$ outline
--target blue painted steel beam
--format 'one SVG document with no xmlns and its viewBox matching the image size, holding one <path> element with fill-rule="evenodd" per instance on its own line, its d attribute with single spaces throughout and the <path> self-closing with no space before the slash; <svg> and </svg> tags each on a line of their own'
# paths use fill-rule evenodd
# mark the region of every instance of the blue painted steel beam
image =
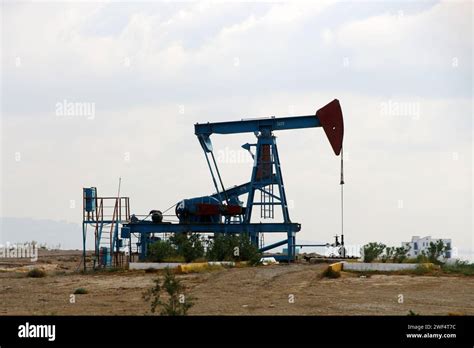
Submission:
<svg viewBox="0 0 474 348">
<path fill-rule="evenodd" d="M 259 188 L 260 191 L 268 195 L 269 196 L 270 196 L 279 201 L 281 201 L 281 197 L 279 197 L 275 195 L 274 194 L 269 192 L 263 188 Z"/>
<path fill-rule="evenodd" d="M 260 252 L 265 252 L 265 251 L 273 249 L 279 246 L 280 246 L 284 245 L 288 243 L 288 240 L 286 239 L 266 246 L 259 249 Z"/>
<path fill-rule="evenodd" d="M 141 222 L 123 224 L 122 233 L 122 238 L 127 238 L 123 236 L 132 233 L 140 233 L 144 234 L 149 233 L 162 233 L 166 232 L 171 233 L 196 232 L 201 233 L 269 233 L 296 232 L 300 231 L 301 227 L 300 223 L 269 223 L 217 224 L 159 224 L 148 221 L 139 221 Z"/>
<path fill-rule="evenodd" d="M 231 188 L 225 190 L 225 191 L 213 194 L 214 195 L 200 197 L 204 198 L 211 197 L 222 201 L 226 200 L 222 197 L 226 195 L 229 197 L 238 196 L 240 196 L 248 193 L 252 187 L 252 183 L 251 182 L 247 182 L 247 183 L 235 186 Z M 261 181 L 254 183 L 254 187 L 258 187 L 257 188 L 266 186 L 272 183 L 275 183 L 275 181 L 271 181 L 267 180 L 265 181 Z"/>
<path fill-rule="evenodd" d="M 226 190 L 225 193 L 228 197 L 237 196 L 243 195 L 248 193 L 252 186 L 250 181 L 247 183 L 236 186 L 233 187 Z M 219 194 L 217 193 L 210 196 L 211 197 L 218 199 L 220 199 Z"/>
<path fill-rule="evenodd" d="M 282 254 L 278 255 L 276 254 L 274 255 L 267 255 L 267 257 L 273 257 L 276 261 L 280 262 L 281 261 L 288 262 L 289 260 L 289 256 L 286 254 Z"/>
<path fill-rule="evenodd" d="M 307 116 L 283 117 L 275 117 L 259 119 L 235 121 L 210 123 L 198 124 L 200 123 L 195 124 L 195 134 L 198 135 L 225 134 L 248 133 L 255 132 L 265 128 L 265 129 L 276 130 L 286 130 L 317 127 L 322 126 L 317 116 L 313 115 L 309 115 Z"/>
</svg>

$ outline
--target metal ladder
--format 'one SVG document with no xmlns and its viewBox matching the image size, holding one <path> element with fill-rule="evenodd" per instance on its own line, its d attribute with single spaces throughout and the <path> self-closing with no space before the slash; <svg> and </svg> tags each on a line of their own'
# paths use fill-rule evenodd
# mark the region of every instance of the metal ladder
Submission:
<svg viewBox="0 0 474 348">
<path fill-rule="evenodd" d="M 261 194 L 261 206 L 260 204 L 261 212 L 261 218 L 268 219 L 268 218 L 273 219 L 274 217 L 274 203 L 273 184 L 261 188 L 263 189 L 260 190 Z"/>
</svg>

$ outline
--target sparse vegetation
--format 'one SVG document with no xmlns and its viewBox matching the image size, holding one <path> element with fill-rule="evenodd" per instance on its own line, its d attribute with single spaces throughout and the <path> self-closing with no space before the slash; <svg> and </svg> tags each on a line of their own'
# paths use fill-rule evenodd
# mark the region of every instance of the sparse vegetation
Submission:
<svg viewBox="0 0 474 348">
<path fill-rule="evenodd" d="M 413 259 L 415 263 L 428 263 L 429 261 L 428 257 L 423 253 L 419 255 L 414 259 Z"/>
<path fill-rule="evenodd" d="M 28 272 L 27 275 L 28 277 L 35 278 L 41 278 L 46 276 L 46 272 L 43 270 L 38 268 L 34 268 Z"/>
<path fill-rule="evenodd" d="M 194 233 L 189 235 L 186 233 L 176 233 L 168 240 L 158 240 L 149 245 L 147 259 L 152 262 L 192 262 L 204 257 L 204 245 L 199 234 Z"/>
<path fill-rule="evenodd" d="M 174 246 L 178 255 L 182 256 L 186 262 L 191 262 L 204 256 L 204 246 L 202 242 L 201 238 L 199 234 L 195 233 L 189 235 L 189 237 L 187 233 L 176 233 L 169 239 Z"/>
<path fill-rule="evenodd" d="M 394 248 L 393 256 L 392 260 L 397 263 L 402 263 L 407 259 L 407 255 L 410 249 L 410 247 L 405 247 L 401 246 L 403 247 L 398 247 Z"/>
<path fill-rule="evenodd" d="M 233 235 L 227 234 L 229 235 L 216 235 L 213 240 L 209 243 L 206 257 L 211 261 L 247 261 L 252 265 L 259 264 L 262 256 L 257 247 L 251 243 L 248 234 Z"/>
<path fill-rule="evenodd" d="M 87 294 L 88 292 L 88 290 L 84 288 L 77 288 L 74 292 L 74 294 Z"/>
<path fill-rule="evenodd" d="M 171 257 L 177 254 L 176 250 L 173 246 L 171 242 L 167 240 L 157 240 L 149 246 L 148 251 L 148 260 L 154 262 L 162 262 Z"/>
<path fill-rule="evenodd" d="M 204 244 L 202 239 L 198 234 L 176 233 L 168 240 L 160 240 L 156 241 L 149 246 L 147 259 L 152 262 L 194 262 L 198 261 L 203 262 L 208 261 L 238 261 L 236 262 L 247 261 L 251 265 L 258 265 L 262 256 L 257 247 L 252 244 L 248 234 L 239 234 L 217 235 L 207 243 L 207 251 L 205 252 Z"/>
<path fill-rule="evenodd" d="M 235 235 L 224 235 L 218 234 L 220 235 L 215 235 L 213 239 L 209 242 L 206 257 L 211 261 L 234 261 L 234 247 L 238 245 Z"/>
<path fill-rule="evenodd" d="M 394 247 L 386 247 L 385 250 L 386 251 L 382 254 L 381 261 L 385 263 L 393 258 L 393 256 L 395 249 Z"/>
<path fill-rule="evenodd" d="M 206 266 L 193 269 L 190 270 L 180 271 L 179 267 L 177 270 L 177 273 L 204 273 L 216 271 L 220 271 L 220 270 L 224 269 L 224 267 L 220 265 L 207 265 L 206 263 Z"/>
<path fill-rule="evenodd" d="M 184 287 L 178 279 L 176 279 L 175 274 L 168 268 L 166 268 L 163 283 L 160 277 L 154 280 L 155 286 L 143 294 L 144 299 L 148 302 L 150 302 L 150 309 L 152 313 L 156 312 L 157 307 L 161 307 L 160 315 L 165 316 L 180 316 L 187 315 L 188 310 L 193 306 L 192 298 L 184 294 Z M 166 302 L 161 299 L 161 293 L 163 289 L 167 293 L 168 299 Z"/>
<path fill-rule="evenodd" d="M 420 264 L 414 269 L 406 269 L 390 271 L 368 270 L 363 271 L 351 270 L 346 270 L 343 272 L 353 273 L 359 276 L 364 276 L 369 277 L 372 275 L 402 275 L 421 276 L 425 275 L 432 276 L 439 276 L 443 274 L 439 266 L 431 267 L 427 265 Z"/>
<path fill-rule="evenodd" d="M 419 316 L 419 314 L 411 310 L 410 309 L 407 315 L 410 316 Z"/>
<path fill-rule="evenodd" d="M 341 277 L 341 272 L 335 271 L 330 267 L 327 267 L 325 271 L 323 271 L 322 275 L 321 273 L 321 277 L 326 278 L 330 278 L 335 279 Z"/>
<path fill-rule="evenodd" d="M 474 309 L 469 304 L 473 275 L 468 275 L 473 266 L 465 262 L 451 261 L 444 265 L 430 268 L 430 272 L 418 275 L 411 270 L 388 272 L 342 270 L 339 278 L 323 278 L 322 273 L 330 264 L 324 263 L 310 265 L 295 263 L 283 266 L 251 267 L 248 262 L 236 262 L 235 267 L 246 267 L 237 269 L 225 269 L 212 265 L 202 274 L 196 264 L 197 273 L 180 275 L 178 269 L 172 271 L 185 288 L 177 293 L 183 293 L 185 302 L 191 301 L 188 295 L 195 296 L 194 305 L 187 311 L 187 315 L 312 315 L 317 312 L 323 315 L 353 315 L 356 311 L 361 315 L 372 315 L 375 308 L 383 308 L 385 313 L 406 316 L 410 309 L 420 315 L 474 315 Z M 82 256 L 82 251 L 47 252 L 38 263 L 32 265 L 30 260 L 5 259 L 0 276 L 0 292 L 10 300 L 4 302 L 2 309 L 5 315 L 21 315 L 25 313 L 68 315 L 128 315 L 137 311 L 158 317 L 164 308 L 158 304 L 153 315 L 150 310 L 152 304 L 143 300 L 140 295 L 155 286 L 154 279 L 161 278 L 161 301 L 166 304 L 170 298 L 163 285 L 166 270 L 162 269 L 147 274 L 142 270 L 110 273 L 105 268 L 94 272 L 89 266 L 86 273 L 82 273 L 82 267 L 76 268 Z M 27 272 L 35 267 L 46 271 L 46 278 L 27 278 Z M 296 301 L 290 306 L 280 306 L 281 301 L 287 301 L 286 296 L 282 299 L 282 295 L 295 294 Z M 76 304 L 67 304 L 76 288 L 85 288 L 89 294 L 74 294 Z M 352 306 L 320 306 L 337 298 Z M 255 293 L 265 293 L 263 305 L 255 305 Z M 319 289 L 317 301 L 308 297 L 315 285 Z M 403 305 L 398 305 L 396 295 L 404 293 L 405 301 Z M 62 266 L 68 266 L 67 275 L 56 275 Z M 70 256 L 75 256 L 77 261 L 73 265 L 66 259 Z M 51 260 L 56 267 L 44 264 L 43 259 Z M 234 298 L 242 299 L 239 304 L 228 302 Z M 51 296 L 63 289 L 64 296 Z M 242 291 L 242 285 L 253 290 L 249 292 Z M 33 293 L 37 295 L 35 301 L 31 301 Z M 223 270 L 209 273 L 213 268 Z M 240 304 L 247 304 L 250 308 L 243 308 Z M 138 293 L 138 304 L 133 295 Z M 440 296 L 440 288 L 446 296 Z"/>
<path fill-rule="evenodd" d="M 462 261 L 458 260 L 454 264 L 450 265 L 445 264 L 441 266 L 442 271 L 449 274 L 462 274 L 466 276 L 473 276 L 474 274 L 474 263 L 470 263 L 466 261 Z"/>
<path fill-rule="evenodd" d="M 431 241 L 427 250 L 422 250 L 419 255 L 415 258 L 410 258 L 404 257 L 401 262 L 408 263 L 432 263 L 438 265 L 444 264 L 442 257 L 451 249 L 441 240 L 439 240 L 435 243 Z"/>
<path fill-rule="evenodd" d="M 330 266 L 329 265 L 321 274 L 321 278 L 329 278 L 334 279 L 339 278 L 341 277 L 341 273 L 340 271 L 336 271 Z"/>
<path fill-rule="evenodd" d="M 410 249 L 409 247 L 388 247 L 382 243 L 372 242 L 363 246 L 362 251 L 364 262 L 372 262 L 378 259 L 379 260 L 384 263 L 390 262 L 401 263 L 405 262 L 407 259 L 407 254 Z"/>
<path fill-rule="evenodd" d="M 430 268 L 426 267 L 425 266 L 420 264 L 421 265 L 417 265 L 417 266 L 414 270 L 410 270 L 410 274 L 411 273 L 415 275 L 425 275 L 429 273 L 432 273 L 432 271 Z"/>
<path fill-rule="evenodd" d="M 386 245 L 382 243 L 381 243 L 372 242 L 365 245 L 364 245 L 362 250 L 363 254 L 364 262 L 371 262 L 380 257 L 380 256 L 384 251 L 386 247 Z"/>
<path fill-rule="evenodd" d="M 426 254 L 424 253 L 422 254 L 427 256 L 430 262 L 437 264 L 441 264 L 444 263 L 439 260 L 441 256 L 444 256 L 446 252 L 450 250 L 450 249 L 442 240 L 438 240 L 436 243 L 430 242 L 430 244 L 428 247 Z"/>
</svg>

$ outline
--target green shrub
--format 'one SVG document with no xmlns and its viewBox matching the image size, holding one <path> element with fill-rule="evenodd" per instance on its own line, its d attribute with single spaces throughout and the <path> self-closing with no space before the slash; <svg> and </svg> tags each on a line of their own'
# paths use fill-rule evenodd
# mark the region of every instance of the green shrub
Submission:
<svg viewBox="0 0 474 348">
<path fill-rule="evenodd" d="M 254 245 L 247 234 L 242 234 L 238 236 L 239 244 L 239 252 L 237 257 L 238 261 L 248 261 L 250 265 L 255 265 L 259 264 L 261 259 L 262 255 L 259 251 L 257 246 Z M 235 248 L 234 251 L 235 253 Z"/>
<path fill-rule="evenodd" d="M 84 288 L 77 288 L 74 292 L 74 294 L 87 294 L 88 292 L 88 290 Z"/>
<path fill-rule="evenodd" d="M 28 277 L 37 278 L 41 278 L 46 276 L 46 272 L 43 270 L 38 268 L 34 268 L 28 272 L 27 275 Z"/>
<path fill-rule="evenodd" d="M 207 251 L 207 258 L 211 261 L 248 261 L 250 265 L 255 265 L 259 263 L 262 256 L 258 249 L 258 247 L 252 244 L 248 234 L 243 233 L 238 235 L 232 234 L 227 234 L 225 235 L 221 234 L 215 235 L 214 239 L 209 243 Z"/>
<path fill-rule="evenodd" d="M 171 243 L 175 246 L 178 255 L 182 256 L 186 262 L 191 262 L 204 256 L 204 246 L 202 242 L 201 238 L 199 234 L 195 233 L 189 235 L 189 237 L 187 233 L 175 233 L 170 239 Z"/>
<path fill-rule="evenodd" d="M 208 260 L 213 261 L 234 261 L 234 249 L 239 243 L 236 235 L 232 235 L 216 234 L 213 239 L 209 242 L 207 250 L 207 255 Z"/>
<path fill-rule="evenodd" d="M 162 262 L 166 259 L 175 255 L 176 255 L 176 251 L 170 241 L 158 240 L 151 244 L 148 249 L 148 260 L 154 262 Z"/>
<path fill-rule="evenodd" d="M 161 307 L 160 315 L 165 316 L 182 316 L 187 315 L 188 310 L 193 306 L 192 298 L 185 295 L 185 288 L 178 279 L 176 279 L 175 274 L 168 268 L 166 268 L 163 283 L 160 277 L 154 280 L 155 286 L 143 294 L 144 299 L 150 302 L 150 308 L 152 313 L 155 313 L 158 306 Z M 168 296 L 168 301 L 164 302 L 161 298 L 161 293 L 164 289 Z"/>
<path fill-rule="evenodd" d="M 417 263 L 426 263 L 430 262 L 429 258 L 423 253 L 419 255 L 415 259 Z"/>
<path fill-rule="evenodd" d="M 468 276 L 473 276 L 474 274 L 474 263 L 470 263 L 466 261 L 462 261 L 458 260 L 454 263 L 456 264 L 448 265 L 445 264 L 441 266 L 442 271 L 446 273 L 461 274 Z"/>
<path fill-rule="evenodd" d="M 381 258 L 381 261 L 385 263 L 393 258 L 393 256 L 395 249 L 394 247 L 386 247 L 384 252 Z"/>
<path fill-rule="evenodd" d="M 410 247 L 396 247 L 395 249 L 394 247 L 393 257 L 393 261 L 399 263 L 403 263 L 407 258 L 407 254 L 410 249 Z"/>
<path fill-rule="evenodd" d="M 383 252 L 386 247 L 386 245 L 382 243 L 378 243 L 372 242 L 363 246 L 362 253 L 363 251 L 364 262 L 371 262 L 378 258 Z"/>
<path fill-rule="evenodd" d="M 411 270 L 410 274 L 411 273 L 417 275 L 422 275 L 427 274 L 432 272 L 432 270 L 425 266 L 420 264 L 415 269 Z"/>
<path fill-rule="evenodd" d="M 327 267 L 325 271 L 323 271 L 322 275 L 321 273 L 321 277 L 330 278 L 335 279 L 340 277 L 341 275 L 341 273 L 333 270 L 331 267 Z"/>
<path fill-rule="evenodd" d="M 450 250 L 447 245 L 446 246 L 442 240 L 438 240 L 436 243 L 432 242 L 430 242 L 430 244 L 427 250 L 426 255 L 428 257 L 429 261 L 438 265 L 442 263 L 438 259 L 446 253 L 446 252 Z"/>
</svg>

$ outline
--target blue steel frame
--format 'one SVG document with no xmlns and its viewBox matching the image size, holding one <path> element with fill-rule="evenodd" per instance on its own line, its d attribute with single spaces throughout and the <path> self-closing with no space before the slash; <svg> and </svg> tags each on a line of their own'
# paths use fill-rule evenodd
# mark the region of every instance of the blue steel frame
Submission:
<svg viewBox="0 0 474 348">
<path fill-rule="evenodd" d="M 137 222 L 124 223 L 121 232 L 121 238 L 131 238 L 131 234 L 140 234 L 140 259 L 143 259 L 147 253 L 147 249 L 150 239 L 150 234 L 157 233 L 211 233 L 234 234 L 246 233 L 250 235 L 257 235 L 260 233 L 280 233 L 289 231 L 294 234 L 301 230 L 301 225 L 297 223 L 251 223 L 209 224 L 186 224 L 164 223 L 157 224 L 150 221 L 141 221 Z M 287 244 L 287 239 L 277 243 L 274 247 L 281 245 Z M 264 251 L 269 250 L 268 245 Z"/>
<path fill-rule="evenodd" d="M 143 259 L 147 253 L 147 247 L 151 233 L 183 233 L 187 232 L 208 233 L 248 233 L 253 244 L 258 246 L 260 233 L 286 233 L 286 239 L 270 245 L 260 248 L 260 252 L 267 251 L 286 244 L 289 253 L 283 256 L 284 260 L 291 261 L 295 258 L 295 235 L 301 228 L 300 223 L 292 223 L 289 215 L 288 206 L 276 141 L 273 131 L 317 127 L 322 127 L 317 115 L 303 116 L 260 119 L 200 124 L 195 124 L 195 133 L 203 149 L 216 191 L 212 196 L 223 202 L 228 202 L 229 197 L 237 197 L 241 195 L 248 194 L 245 216 L 242 222 L 230 222 L 214 224 L 188 224 L 154 223 L 147 221 L 137 221 L 123 224 L 121 238 L 131 238 L 131 234 L 140 234 L 140 258 Z M 244 144 L 244 148 L 256 147 L 254 158 L 254 163 L 250 182 L 225 190 L 214 156 L 210 134 L 231 134 L 252 132 L 257 135 L 257 144 Z M 251 223 L 253 207 L 262 204 L 268 204 L 282 207 L 283 222 L 277 223 Z M 272 173 L 271 177 L 265 181 L 256 177 L 260 164 L 260 156 L 264 145 L 270 146 Z M 264 189 L 271 184 L 277 186 L 279 195 L 272 194 L 273 200 L 269 203 L 255 202 L 255 191 Z M 211 158 L 214 170 L 210 160 L 208 154 Z"/>
<path fill-rule="evenodd" d="M 254 164 L 250 182 L 236 188 L 248 192 L 246 211 L 243 224 L 251 224 L 253 206 L 263 204 L 281 207 L 283 219 L 283 223 L 260 224 L 272 226 L 274 232 L 286 232 L 287 239 L 264 247 L 260 246 L 260 251 L 267 251 L 286 244 L 288 252 L 285 258 L 288 262 L 295 259 L 295 237 L 300 228 L 296 229 L 288 228 L 292 225 L 289 214 L 288 206 L 276 141 L 273 131 L 321 127 L 321 123 L 316 115 L 306 115 L 308 116 L 285 117 L 274 117 L 259 119 L 199 124 L 195 124 L 195 132 L 207 158 L 207 153 L 211 153 L 213 159 L 213 150 L 210 134 L 232 134 L 252 132 L 257 135 L 257 144 L 246 144 L 242 147 L 250 151 L 250 147 L 255 146 Z M 264 145 L 270 146 L 272 172 L 276 173 L 267 181 L 258 180 L 257 174 L 260 163 L 262 149 Z M 255 193 L 257 189 L 273 196 L 271 202 L 255 202 Z M 259 234 L 264 231 L 255 230 L 249 231 L 251 240 L 254 245 L 259 246 Z M 264 189 L 270 185 L 278 187 L 279 196 L 270 193 Z M 208 161 L 214 183 L 219 197 L 219 190 L 211 167 Z M 217 166 L 214 162 L 219 181 L 221 179 Z M 276 224 L 280 228 L 275 228 Z"/>
<path fill-rule="evenodd" d="M 248 195 L 246 211 L 244 222 L 250 224 L 254 205 L 259 205 L 263 204 L 276 206 L 280 206 L 282 211 L 283 221 L 280 226 L 288 226 L 291 222 L 289 215 L 288 207 L 279 157 L 276 143 L 276 139 L 273 135 L 270 127 L 266 126 L 261 128 L 256 147 L 255 159 L 251 179 L 251 187 Z M 258 168 L 265 163 L 260 163 L 264 145 L 270 146 L 270 165 L 272 169 L 271 173 L 276 173 L 270 179 L 261 181 L 257 178 Z M 271 185 L 276 185 L 278 188 L 279 196 L 273 195 L 274 200 L 267 203 L 255 202 L 255 191 L 262 190 Z M 275 247 L 286 244 L 288 245 L 288 251 L 287 260 L 293 260 L 295 256 L 295 232 L 291 229 L 286 229 L 287 239 L 285 243 L 276 243 Z M 259 231 L 255 231 L 249 234 L 253 245 L 259 246 Z M 271 250 L 267 248 L 264 250 Z"/>
</svg>

